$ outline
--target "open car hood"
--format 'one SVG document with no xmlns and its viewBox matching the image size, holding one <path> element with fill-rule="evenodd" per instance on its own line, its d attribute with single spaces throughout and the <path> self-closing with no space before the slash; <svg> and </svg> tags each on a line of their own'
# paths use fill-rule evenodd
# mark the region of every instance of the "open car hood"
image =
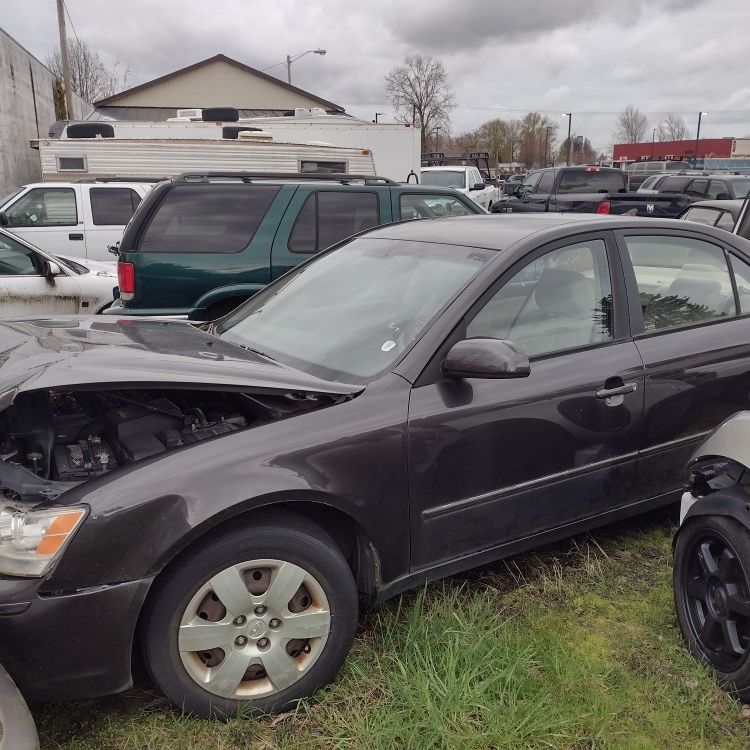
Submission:
<svg viewBox="0 0 750 750">
<path fill-rule="evenodd" d="M 265 358 L 184 322 L 110 318 L 98 316 L 65 316 L 54 318 L 0 321 L 0 410 L 10 404 L 17 393 L 40 389 L 59 389 L 116 384 L 129 387 L 143 386 L 156 387 L 166 384 L 188 388 L 213 387 L 232 389 L 251 389 L 257 392 L 294 391 L 348 395 L 361 391 L 363 387 L 323 380 Z"/>
</svg>

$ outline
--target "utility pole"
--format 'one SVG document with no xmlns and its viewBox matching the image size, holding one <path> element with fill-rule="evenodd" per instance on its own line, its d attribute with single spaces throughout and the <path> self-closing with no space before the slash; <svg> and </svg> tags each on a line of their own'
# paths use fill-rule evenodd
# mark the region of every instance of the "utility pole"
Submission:
<svg viewBox="0 0 750 750">
<path fill-rule="evenodd" d="M 551 127 L 547 125 L 546 130 L 545 140 L 544 163 L 545 167 L 549 166 L 549 134 Z"/>
<path fill-rule="evenodd" d="M 571 158 L 571 134 L 572 116 L 572 112 L 569 112 L 562 115 L 568 118 L 568 126 L 567 147 L 567 151 L 566 166 L 570 166 Z"/>
<path fill-rule="evenodd" d="M 694 168 L 697 168 L 698 154 L 700 135 L 702 116 L 707 115 L 707 112 L 698 112 L 698 119 L 696 139 L 695 145 L 693 165 Z"/>
<path fill-rule="evenodd" d="M 652 161 L 654 158 L 654 151 L 655 139 L 655 135 L 657 128 L 653 128 L 652 135 L 651 159 Z"/>
<path fill-rule="evenodd" d="M 73 107 L 72 90 L 68 49 L 67 40 L 66 38 L 64 0 L 57 0 L 57 10 L 61 57 L 63 73 L 63 82 L 66 106 L 66 115 L 68 120 L 73 119 Z"/>
</svg>

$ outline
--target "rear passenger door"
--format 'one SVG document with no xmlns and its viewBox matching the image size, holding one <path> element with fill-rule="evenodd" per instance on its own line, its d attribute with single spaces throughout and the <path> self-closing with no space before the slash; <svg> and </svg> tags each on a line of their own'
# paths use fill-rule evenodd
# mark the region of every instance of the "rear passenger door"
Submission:
<svg viewBox="0 0 750 750">
<path fill-rule="evenodd" d="M 108 185 L 82 185 L 82 198 L 85 232 L 86 257 L 96 259 L 112 259 L 107 248 L 122 239 L 123 231 L 141 200 L 141 196 L 131 187 Z"/>
<path fill-rule="evenodd" d="M 632 323 L 636 345 L 645 365 L 644 429 L 641 442 L 638 478 L 640 496 L 653 496 L 677 491 L 683 478 L 684 466 L 696 445 L 724 419 L 739 410 L 750 408 L 750 294 L 738 304 L 735 284 L 727 246 L 710 236 L 678 230 L 641 230 L 619 234 L 625 273 L 628 281 Z M 735 255 L 733 264 L 741 264 L 750 279 L 750 267 Z"/>
<path fill-rule="evenodd" d="M 392 219 L 388 189 L 376 186 L 363 186 L 359 189 L 332 185 L 319 188 L 300 187 L 291 201 L 280 224 L 273 244 L 271 262 L 271 280 L 275 279 L 311 256 L 352 235 L 383 223 L 389 223 Z"/>
</svg>

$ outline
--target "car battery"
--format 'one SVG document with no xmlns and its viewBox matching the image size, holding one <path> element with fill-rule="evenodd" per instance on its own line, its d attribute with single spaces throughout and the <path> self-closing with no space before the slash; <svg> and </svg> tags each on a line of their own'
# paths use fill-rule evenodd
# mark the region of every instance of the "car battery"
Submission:
<svg viewBox="0 0 750 750">
<path fill-rule="evenodd" d="M 64 481 L 72 481 L 90 478 L 101 475 L 118 467 L 118 463 L 110 445 L 98 436 L 89 436 L 89 437 L 67 445 L 57 445 L 54 449 L 54 460 L 57 479 Z"/>
</svg>

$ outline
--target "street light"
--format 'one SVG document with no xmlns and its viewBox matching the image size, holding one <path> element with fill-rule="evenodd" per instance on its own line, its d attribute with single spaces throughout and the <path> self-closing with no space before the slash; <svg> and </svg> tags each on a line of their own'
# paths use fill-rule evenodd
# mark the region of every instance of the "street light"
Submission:
<svg viewBox="0 0 750 750">
<path fill-rule="evenodd" d="M 655 135 L 657 128 L 653 128 L 652 135 L 651 161 L 652 160 L 653 162 L 654 157 L 654 153 Z"/>
<path fill-rule="evenodd" d="M 571 156 L 571 135 L 572 115 L 572 111 L 567 113 L 562 113 L 562 117 L 568 117 L 569 122 L 568 125 L 567 148 L 566 166 L 570 166 Z"/>
<path fill-rule="evenodd" d="M 693 167 L 697 169 L 698 150 L 699 146 L 701 123 L 702 117 L 709 114 L 706 112 L 698 112 L 698 120 L 696 140 L 694 154 L 694 160 Z"/>
<path fill-rule="evenodd" d="M 308 50 L 299 54 L 292 58 L 290 55 L 286 55 L 287 75 L 288 83 L 291 84 L 291 63 L 310 53 L 318 54 L 322 56 L 326 54 L 326 49 L 320 49 Z"/>
</svg>

